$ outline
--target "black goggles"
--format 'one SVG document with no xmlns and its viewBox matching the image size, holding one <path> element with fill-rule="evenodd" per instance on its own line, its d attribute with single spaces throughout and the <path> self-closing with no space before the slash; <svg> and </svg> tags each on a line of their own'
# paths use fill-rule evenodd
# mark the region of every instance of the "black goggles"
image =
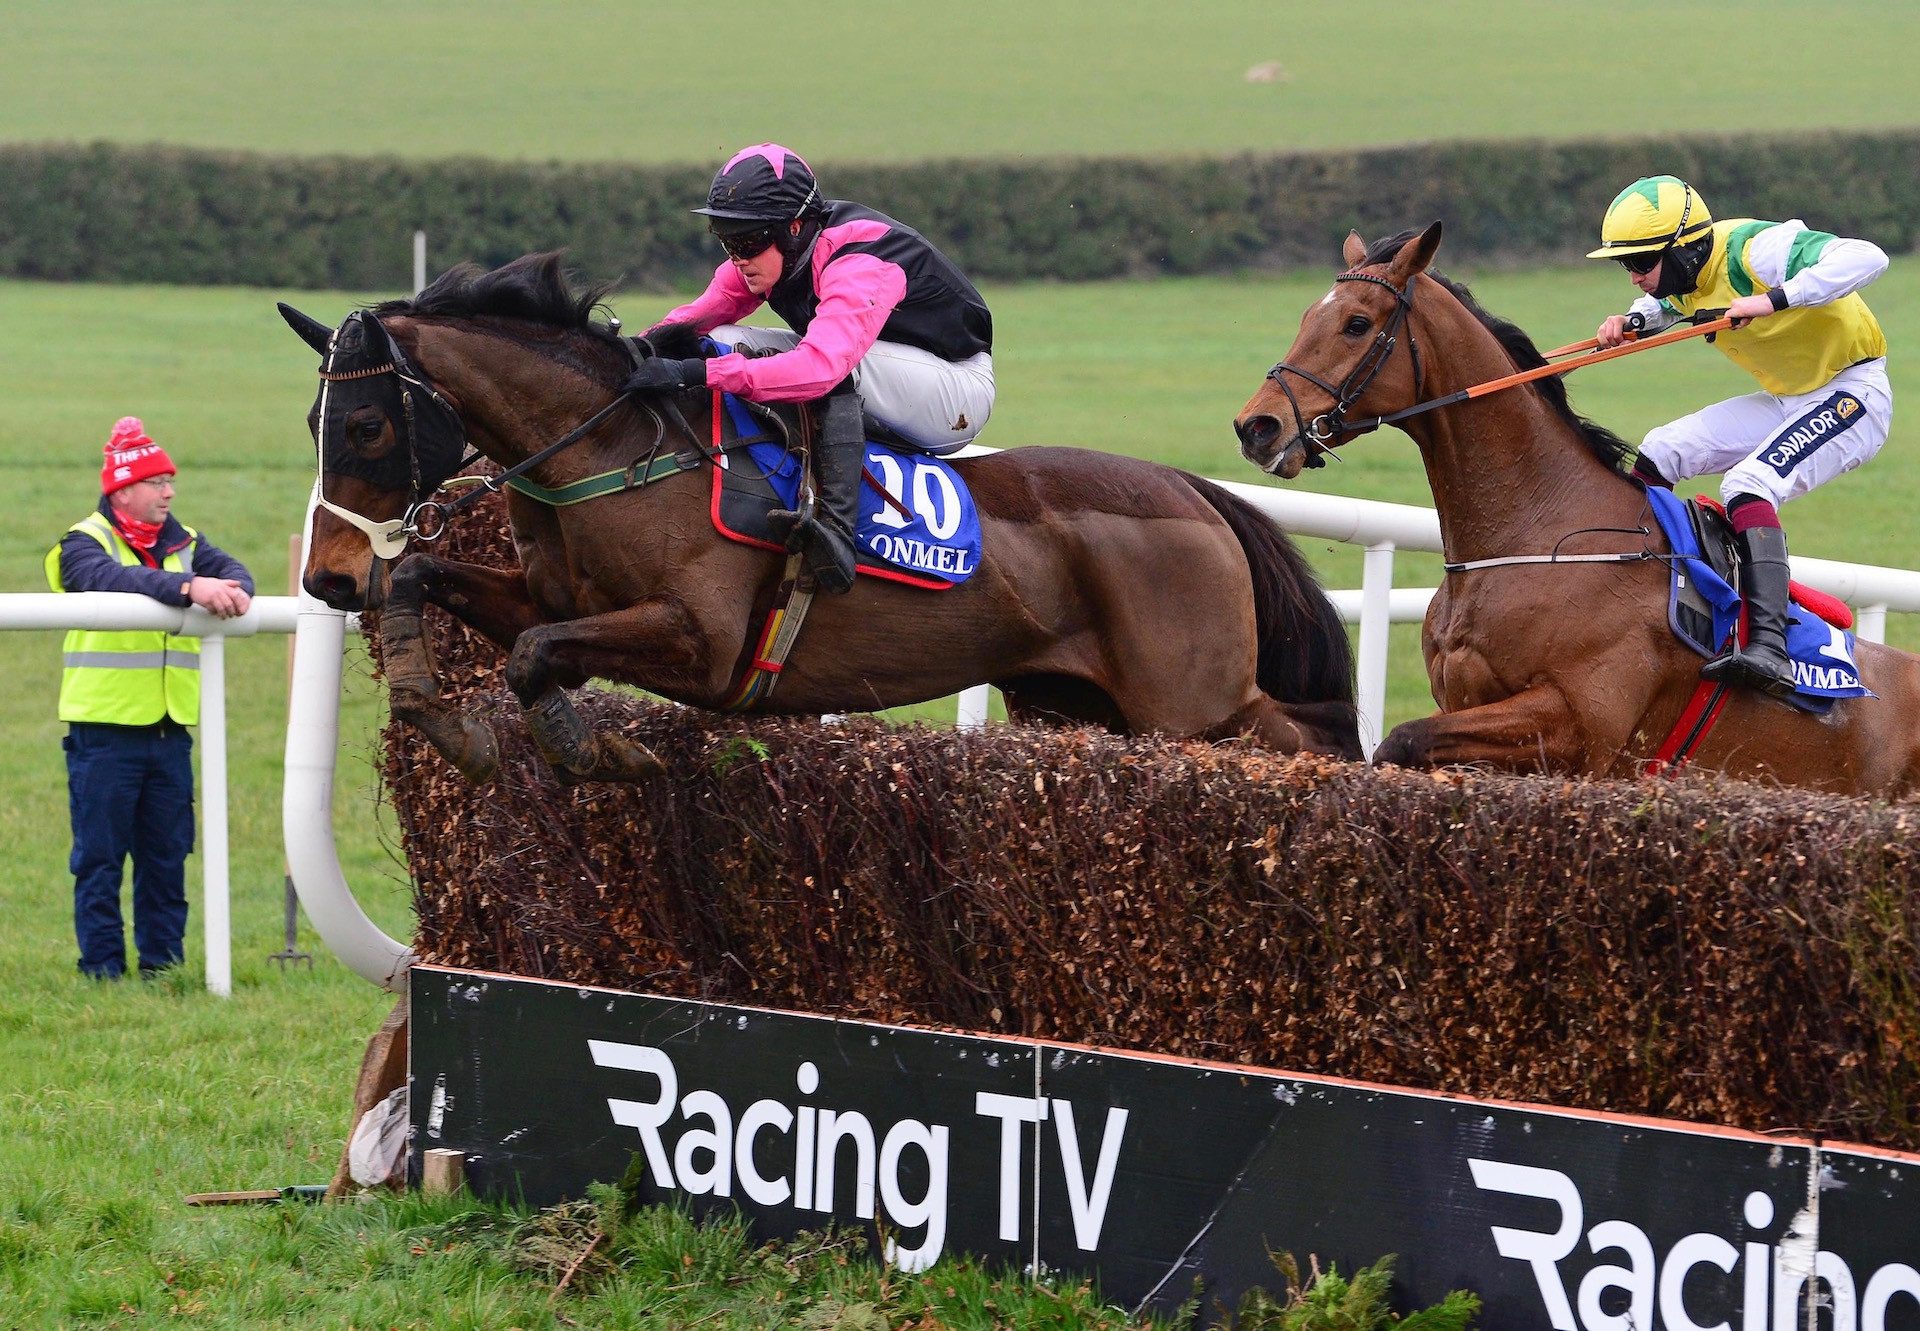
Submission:
<svg viewBox="0 0 1920 1331">
<path fill-rule="evenodd" d="M 1661 262 L 1670 246 L 1665 246 L 1658 250 L 1621 256 L 1616 259 L 1628 272 L 1638 276 L 1643 276 L 1651 272 Z"/>
<path fill-rule="evenodd" d="M 786 230 L 785 225 L 776 223 L 749 231 L 720 234 L 716 233 L 716 237 L 728 256 L 740 260 L 751 260 L 775 245 Z"/>
</svg>

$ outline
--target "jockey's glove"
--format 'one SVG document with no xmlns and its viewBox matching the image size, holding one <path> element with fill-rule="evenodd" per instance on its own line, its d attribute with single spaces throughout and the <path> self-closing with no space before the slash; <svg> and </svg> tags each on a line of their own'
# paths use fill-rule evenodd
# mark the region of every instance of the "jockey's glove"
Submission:
<svg viewBox="0 0 1920 1331">
<path fill-rule="evenodd" d="M 685 388 L 702 387 L 706 385 L 706 362 L 701 359 L 674 359 L 656 358 L 643 361 L 621 386 L 622 393 L 642 395 L 667 392 Z"/>
</svg>

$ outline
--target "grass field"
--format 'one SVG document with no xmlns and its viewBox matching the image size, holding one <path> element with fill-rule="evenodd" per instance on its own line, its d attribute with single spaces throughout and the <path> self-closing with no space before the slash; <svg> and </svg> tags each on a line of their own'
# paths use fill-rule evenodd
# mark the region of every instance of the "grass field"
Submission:
<svg viewBox="0 0 1920 1331">
<path fill-rule="evenodd" d="M 169 1315 L 209 1324 L 544 1325 L 544 1293 L 515 1282 L 504 1257 L 448 1243 L 454 1210 L 405 1202 L 372 1211 L 186 1212 L 176 1200 L 187 1191 L 325 1181 L 340 1143 L 358 1050 L 388 1004 L 302 933 L 316 966 L 283 974 L 265 958 L 280 945 L 279 763 L 284 731 L 285 648 L 277 638 L 235 643 L 228 654 L 231 682 L 235 994 L 225 1003 L 203 993 L 196 912 L 186 972 L 158 986 L 92 987 L 73 979 L 64 783 L 56 721 L 57 635 L 0 633 L 0 747 L 0 1049 L 0 1325 L 130 1324 Z M 43 550 L 93 503 L 101 438 L 117 415 L 139 413 L 182 466 L 180 512 L 253 567 L 264 590 L 284 591 L 287 535 L 296 529 L 313 473 L 302 419 L 313 390 L 312 359 L 273 314 L 274 292 L 0 284 L 0 481 L 12 512 L 0 532 L 0 592 L 38 590 Z M 1326 277 L 993 288 L 1002 396 L 987 443 L 1076 442 L 1156 458 L 1229 479 L 1257 479 L 1236 455 L 1229 419 L 1289 342 L 1300 310 L 1326 290 Z M 1835 558 L 1920 567 L 1920 537 L 1910 520 L 1920 489 L 1914 427 L 1903 424 L 1877 462 L 1787 510 L 1796 550 Z M 377 922 L 397 937 L 409 934 L 406 888 L 366 761 L 379 703 L 361 667 L 353 671 L 336 817 L 348 877 Z M 1576 376 L 1576 405 L 1628 435 L 1744 383 L 1713 351 L 1695 344 Z M 1530 273 L 1465 274 L 1489 308 L 1516 318 L 1546 345 L 1580 338 L 1628 293 L 1617 272 L 1597 267 Z M 1344 466 L 1313 474 L 1310 486 L 1414 504 L 1427 502 L 1416 451 L 1401 435 L 1385 434 L 1354 444 Z M 1920 343 L 1920 261 L 1903 258 L 1871 294 L 1896 348 Z M 1398 630 L 1389 721 L 1429 711 L 1410 628 Z M 1320 542 L 1309 549 L 1331 585 L 1358 585 L 1358 554 Z M 593 1310 L 608 1325 L 673 1325 L 676 1319 L 637 1294 L 626 1311 Z M 321 319 L 338 319 L 353 298 L 320 292 L 290 297 Z M 664 306 L 666 297 L 625 295 L 614 303 L 634 327 Z M 1406 558 L 1401 585 L 1431 584 L 1434 560 Z M 1896 615 L 1895 639 L 1914 647 L 1920 634 Z M 1920 389 L 1896 357 L 1897 392 Z"/>
<path fill-rule="evenodd" d="M 719 11 L 688 5 L 431 0 L 404 5 L 267 6 L 224 0 L 139 4 L 118 0 L 29 0 L 8 7 L 8 40 L 0 49 L 0 135 L 12 140 L 101 139 L 275 151 L 580 160 L 713 161 L 740 144 L 776 137 L 820 161 L 1063 154 L 1183 154 L 1368 145 L 1444 137 L 1552 137 L 1902 125 L 1920 122 L 1920 94 L 1906 68 L 1920 41 L 1920 6 L 1835 0 L 1812 13 L 1793 0 L 1749 0 L 1733 11 L 1713 0 L 1620 0 L 1602 7 L 1523 0 L 1359 0 L 1341 5 L 1243 0 L 1171 8 L 1148 0 L 900 5 L 864 0 Z M 1810 25 L 1835 36 L 1833 65 L 1781 96 L 1758 70 Z M 1274 82 L 1248 82 L 1248 70 L 1271 62 L 1282 72 Z M 1752 58 L 1718 62 L 1694 57 L 1733 48 Z"/>
</svg>

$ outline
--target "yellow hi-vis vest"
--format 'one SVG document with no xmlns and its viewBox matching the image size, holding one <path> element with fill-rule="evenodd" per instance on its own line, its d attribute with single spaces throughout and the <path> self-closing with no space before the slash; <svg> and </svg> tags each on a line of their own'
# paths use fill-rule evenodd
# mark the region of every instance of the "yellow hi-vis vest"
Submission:
<svg viewBox="0 0 1920 1331">
<path fill-rule="evenodd" d="M 159 630 L 70 630 L 64 640 L 64 667 L 59 702 L 60 721 L 139 726 L 169 718 L 183 725 L 197 724 L 199 707 L 199 639 L 175 636 Z M 69 532 L 83 532 L 101 544 L 124 567 L 142 562 L 104 515 L 97 512 L 70 527 Z M 159 567 L 188 579 L 198 534 L 188 527 L 189 543 L 165 558 Z M 60 580 L 60 549 L 57 543 L 46 556 L 45 565 L 49 586 L 55 592 L 66 591 Z"/>
<path fill-rule="evenodd" d="M 1880 324 L 1857 292 L 1824 305 L 1788 308 L 1752 322 L 1744 328 L 1718 334 L 1715 343 L 1736 364 L 1753 376 L 1766 391 L 1781 397 L 1812 393 L 1854 363 L 1887 355 L 1887 346 Z M 1747 255 L 1754 237 L 1775 223 L 1736 218 L 1713 225 L 1713 249 L 1692 293 L 1666 298 L 1663 304 L 1685 317 L 1700 309 L 1725 308 L 1736 298 L 1773 289 L 1752 274 Z M 1813 263 L 1830 236 L 1819 232 L 1799 232 L 1786 270 L 1789 277 Z"/>
</svg>

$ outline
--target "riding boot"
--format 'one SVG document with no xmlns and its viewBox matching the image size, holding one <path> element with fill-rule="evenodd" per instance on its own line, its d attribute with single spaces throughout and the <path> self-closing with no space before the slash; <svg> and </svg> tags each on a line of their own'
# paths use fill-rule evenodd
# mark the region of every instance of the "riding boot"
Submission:
<svg viewBox="0 0 1920 1331">
<path fill-rule="evenodd" d="M 818 430 L 813 446 L 814 512 L 806 520 L 797 512 L 781 510 L 769 514 L 773 532 L 791 550 L 801 551 L 805 568 L 815 581 L 816 594 L 835 595 L 851 590 L 855 576 L 855 530 L 865 458 L 865 435 L 861 399 L 848 383 L 818 403 Z"/>
<path fill-rule="evenodd" d="M 1795 690 L 1794 674 L 1785 649 L 1789 594 L 1789 566 L 1784 532 L 1779 527 L 1754 527 L 1738 534 L 1743 559 L 1739 575 L 1740 589 L 1746 608 L 1749 632 L 1746 647 L 1737 647 L 1706 663 L 1701 672 L 1704 677 L 1717 681 L 1748 685 L 1772 696 L 1783 697 Z"/>
</svg>

